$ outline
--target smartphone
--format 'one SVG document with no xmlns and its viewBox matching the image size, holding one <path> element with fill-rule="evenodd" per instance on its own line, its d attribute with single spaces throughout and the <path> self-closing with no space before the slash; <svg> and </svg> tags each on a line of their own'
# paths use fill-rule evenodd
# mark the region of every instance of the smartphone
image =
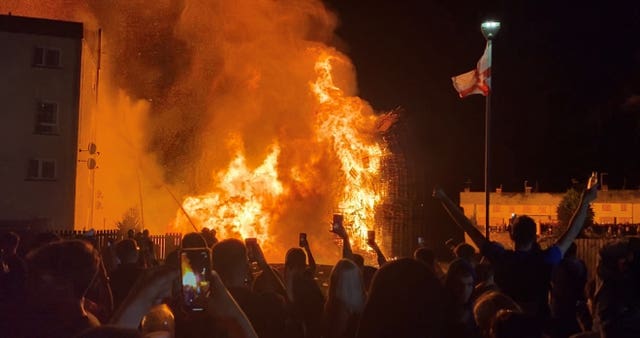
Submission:
<svg viewBox="0 0 640 338">
<path fill-rule="evenodd" d="M 185 308 L 191 311 L 204 311 L 206 303 L 211 291 L 209 278 L 211 270 L 211 264 L 210 253 L 207 248 L 190 248 L 180 250 L 180 261 L 182 301 Z"/>
<path fill-rule="evenodd" d="M 375 241 L 375 231 L 373 230 L 369 230 L 367 233 L 367 239 L 369 243 L 374 243 Z"/>
<path fill-rule="evenodd" d="M 334 232 L 343 227 L 343 215 L 341 214 L 336 214 L 338 213 L 334 214 L 333 213 L 332 231 L 334 231 Z"/>
<path fill-rule="evenodd" d="M 425 242 L 424 237 L 418 237 L 417 242 L 418 240 L 418 244 L 421 246 L 424 246 L 425 244 Z"/>
<path fill-rule="evenodd" d="M 307 234 L 305 233 L 300 233 L 299 236 L 299 246 L 302 247 L 306 247 L 307 245 Z"/>
<path fill-rule="evenodd" d="M 258 259 L 256 259 L 255 247 L 257 243 L 257 239 L 255 238 L 246 238 L 245 241 L 245 245 L 247 249 L 247 255 L 249 262 L 254 262 Z"/>
</svg>

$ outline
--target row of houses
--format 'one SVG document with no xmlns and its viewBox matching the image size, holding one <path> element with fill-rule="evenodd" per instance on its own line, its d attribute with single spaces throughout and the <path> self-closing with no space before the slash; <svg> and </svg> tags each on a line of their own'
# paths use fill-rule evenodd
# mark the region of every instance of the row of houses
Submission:
<svg viewBox="0 0 640 338">
<path fill-rule="evenodd" d="M 514 193 L 497 191 L 490 193 L 490 203 L 489 218 L 490 226 L 506 226 L 513 215 L 520 215 L 525 214 L 530 216 L 540 224 L 554 224 L 558 223 L 557 214 L 557 208 L 565 193 L 551 193 L 529 192 Z M 640 190 L 602 190 L 592 205 L 594 213 L 594 223 L 603 225 L 616 224 L 640 224 Z M 485 192 L 462 191 L 460 195 L 460 205 L 463 209 L 466 216 L 483 228 L 486 224 Z"/>
</svg>

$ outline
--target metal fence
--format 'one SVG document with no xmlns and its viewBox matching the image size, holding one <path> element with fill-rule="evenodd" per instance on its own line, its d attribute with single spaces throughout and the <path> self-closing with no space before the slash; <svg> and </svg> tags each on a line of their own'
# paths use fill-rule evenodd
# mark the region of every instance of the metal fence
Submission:
<svg viewBox="0 0 640 338">
<path fill-rule="evenodd" d="M 96 247 L 99 251 L 106 246 L 109 241 L 116 242 L 125 238 L 125 234 L 124 234 L 118 230 L 99 230 L 90 233 L 80 230 L 54 230 L 52 232 L 65 239 L 73 239 L 82 238 L 89 239 Z M 182 233 L 166 233 L 164 234 L 150 235 L 150 239 L 154 244 L 154 248 L 157 259 L 163 261 L 170 252 L 180 247 L 182 237 Z"/>
</svg>

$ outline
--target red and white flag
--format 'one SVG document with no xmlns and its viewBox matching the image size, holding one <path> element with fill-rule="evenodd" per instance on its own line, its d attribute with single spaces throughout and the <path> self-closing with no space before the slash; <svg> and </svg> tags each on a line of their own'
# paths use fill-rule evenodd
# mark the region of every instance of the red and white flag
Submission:
<svg viewBox="0 0 640 338">
<path fill-rule="evenodd" d="M 476 69 L 470 71 L 460 75 L 452 77 L 453 86 L 459 94 L 460 97 L 463 98 L 469 95 L 478 94 L 485 96 L 489 93 L 491 86 L 490 82 L 491 78 L 491 49 L 488 42 L 483 55 L 477 63 Z"/>
</svg>

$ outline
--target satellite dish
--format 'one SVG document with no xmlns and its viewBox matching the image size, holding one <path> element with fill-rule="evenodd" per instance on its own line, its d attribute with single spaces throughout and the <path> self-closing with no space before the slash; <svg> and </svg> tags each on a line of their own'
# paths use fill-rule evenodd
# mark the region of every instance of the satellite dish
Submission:
<svg viewBox="0 0 640 338">
<path fill-rule="evenodd" d="M 87 149 L 89 153 L 90 154 L 96 154 L 97 152 L 97 148 L 96 144 L 91 142 L 91 144 L 90 142 Z"/>
<path fill-rule="evenodd" d="M 97 164 L 95 160 L 96 159 L 90 158 L 87 161 L 87 165 L 88 169 L 92 170 L 96 168 L 97 166 Z"/>
</svg>

